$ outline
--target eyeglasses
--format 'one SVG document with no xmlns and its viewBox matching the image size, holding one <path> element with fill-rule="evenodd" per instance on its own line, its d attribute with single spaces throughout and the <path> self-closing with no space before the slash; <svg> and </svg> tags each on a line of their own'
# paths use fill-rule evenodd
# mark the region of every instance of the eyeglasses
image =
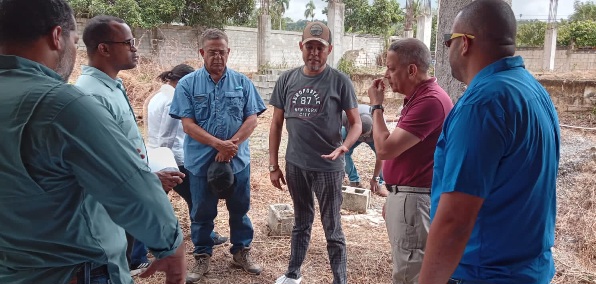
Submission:
<svg viewBox="0 0 596 284">
<path fill-rule="evenodd" d="M 134 38 L 123 41 L 105 41 L 101 43 L 108 44 L 122 44 L 129 45 L 129 46 L 132 51 L 132 48 L 136 48 L 136 39 Z"/>
<path fill-rule="evenodd" d="M 229 53 L 226 51 L 221 50 L 219 51 L 208 51 L 206 52 L 209 57 L 224 57 Z"/>
<path fill-rule="evenodd" d="M 469 34 L 457 33 L 450 33 L 448 34 L 444 34 L 444 45 L 449 48 L 453 39 L 461 37 L 466 37 L 470 39 L 474 39 L 476 37 L 474 36 Z"/>
</svg>

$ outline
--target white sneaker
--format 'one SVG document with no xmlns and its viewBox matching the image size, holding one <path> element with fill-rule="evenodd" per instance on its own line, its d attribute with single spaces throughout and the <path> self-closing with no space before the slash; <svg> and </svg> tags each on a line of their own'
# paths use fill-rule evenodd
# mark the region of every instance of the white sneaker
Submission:
<svg viewBox="0 0 596 284">
<path fill-rule="evenodd" d="M 275 284 L 298 284 L 302 281 L 302 277 L 301 277 L 297 279 L 289 278 L 285 275 L 280 276 L 275 282 Z"/>
</svg>

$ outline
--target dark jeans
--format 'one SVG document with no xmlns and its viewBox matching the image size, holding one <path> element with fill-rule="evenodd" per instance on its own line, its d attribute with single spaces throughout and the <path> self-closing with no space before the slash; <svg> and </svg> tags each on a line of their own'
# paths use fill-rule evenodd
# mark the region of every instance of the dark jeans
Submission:
<svg viewBox="0 0 596 284">
<path fill-rule="evenodd" d="M 184 166 L 179 166 L 179 171 L 185 174 L 185 176 L 182 183 L 174 187 L 173 190 L 184 199 L 188 207 L 189 216 L 192 220 L 192 199 L 190 187 L 190 177 L 191 173 L 187 170 L 186 170 Z"/>
<path fill-rule="evenodd" d="M 356 141 L 349 150 L 349 151 L 345 153 L 345 171 L 348 176 L 350 182 L 360 182 L 360 177 L 357 170 L 353 160 L 352 155 L 356 147 L 357 147 L 362 143 L 366 143 L 372 150 L 376 154 L 376 150 L 373 142 L 366 142 Z M 341 130 L 342 134 L 342 140 L 345 140 L 347 133 L 343 126 Z M 382 171 L 379 173 L 380 179 L 379 183 L 382 184 L 383 182 L 383 176 Z"/>
<path fill-rule="evenodd" d="M 107 271 L 107 267 L 105 265 L 95 269 L 90 270 L 89 277 L 90 281 L 88 282 L 86 281 L 85 270 L 84 265 L 69 282 L 69 284 L 111 284 L 109 275 Z M 88 266 L 87 269 L 91 269 Z"/>
<path fill-rule="evenodd" d="M 133 236 L 126 233 L 127 242 L 127 246 L 126 255 L 129 266 L 136 266 L 140 264 L 149 262 L 147 257 L 148 249 L 143 243 L 135 239 Z"/>
<path fill-rule="evenodd" d="M 192 221 L 192 197 L 190 187 L 190 177 L 191 173 L 187 170 L 186 170 L 184 166 L 179 166 L 179 171 L 185 174 L 185 176 L 182 183 L 174 187 L 173 190 L 184 199 L 188 207 L 189 216 Z M 211 237 L 214 238 L 216 236 L 214 231 L 211 232 Z"/>
<path fill-rule="evenodd" d="M 212 255 L 212 251 L 214 243 L 212 236 L 214 225 L 214 220 L 217 215 L 217 207 L 219 200 L 209 189 L 206 176 L 196 176 L 189 173 L 193 208 L 191 215 L 191 238 L 195 247 L 193 252 L 197 254 L 207 254 Z M 230 251 L 233 255 L 243 248 L 249 247 L 252 242 L 254 233 L 251 221 L 247 215 L 250 205 L 250 164 L 245 169 L 235 174 L 235 183 L 233 192 L 230 198 L 226 199 L 226 206 L 229 212 L 230 236 L 230 241 L 232 244 Z"/>
</svg>

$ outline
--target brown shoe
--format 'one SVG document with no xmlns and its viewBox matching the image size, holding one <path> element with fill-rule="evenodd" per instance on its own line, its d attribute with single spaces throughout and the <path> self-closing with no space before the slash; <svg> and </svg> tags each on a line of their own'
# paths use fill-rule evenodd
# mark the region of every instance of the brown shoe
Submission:
<svg viewBox="0 0 596 284">
<path fill-rule="evenodd" d="M 206 254 L 194 254 L 194 257 L 196 261 L 191 271 L 187 273 L 186 279 L 186 283 L 194 283 L 200 280 L 204 275 L 208 273 L 209 269 L 210 255 Z"/>
<path fill-rule="evenodd" d="M 351 182 L 348 184 L 352 187 L 362 188 L 361 187 L 361 186 L 360 182 Z"/>
<path fill-rule="evenodd" d="M 239 267 L 243 269 L 247 272 L 251 274 L 259 275 L 262 271 L 262 270 L 261 266 L 260 266 L 252 260 L 252 258 L 250 254 L 250 248 L 243 248 L 235 254 L 233 255 L 232 262 L 231 260 L 232 265 Z"/>
</svg>

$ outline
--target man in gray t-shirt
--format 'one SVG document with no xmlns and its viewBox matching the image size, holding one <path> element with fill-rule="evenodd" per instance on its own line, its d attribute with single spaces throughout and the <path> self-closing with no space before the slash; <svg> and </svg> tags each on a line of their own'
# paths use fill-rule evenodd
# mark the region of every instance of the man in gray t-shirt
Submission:
<svg viewBox="0 0 596 284">
<path fill-rule="evenodd" d="M 332 50 L 330 30 L 327 26 L 319 22 L 310 22 L 304 30 L 302 40 L 299 44 L 305 65 L 288 71 L 282 74 L 276 84 L 270 102 L 275 107 L 269 136 L 270 176 L 273 185 L 279 189 L 286 181 L 278 163 L 278 154 L 284 118 L 287 122 L 288 142 L 286 153 L 286 173 L 288 189 L 294 203 L 295 223 L 292 234 L 290 260 L 287 272 L 276 280 L 275 284 L 296 284 L 302 281 L 300 268 L 305 258 L 309 243 L 314 214 L 314 204 L 313 193 L 317 197 L 328 247 L 329 259 L 335 284 L 343 284 L 347 283 L 345 238 L 341 226 L 340 209 L 342 201 L 341 188 L 344 175 L 344 155 L 357 140 L 361 133 L 362 126 L 358 112 L 355 92 L 349 77 L 326 64 L 327 57 Z M 341 111 L 345 111 L 350 127 L 348 134 L 343 142 L 341 134 Z"/>
</svg>

